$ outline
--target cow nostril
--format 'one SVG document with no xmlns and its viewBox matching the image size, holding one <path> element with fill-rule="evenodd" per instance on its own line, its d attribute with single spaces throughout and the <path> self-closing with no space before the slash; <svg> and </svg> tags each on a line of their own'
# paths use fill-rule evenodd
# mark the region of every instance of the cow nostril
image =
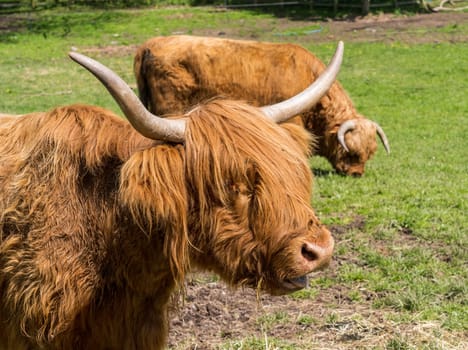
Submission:
<svg viewBox="0 0 468 350">
<path fill-rule="evenodd" d="M 319 255 L 312 245 L 310 244 L 305 243 L 302 247 L 301 251 L 302 255 L 306 260 L 311 261 L 315 261 L 319 259 Z"/>
<path fill-rule="evenodd" d="M 359 172 L 352 172 L 351 175 L 353 177 L 358 178 L 356 177 L 360 177 L 363 175 Z"/>
</svg>

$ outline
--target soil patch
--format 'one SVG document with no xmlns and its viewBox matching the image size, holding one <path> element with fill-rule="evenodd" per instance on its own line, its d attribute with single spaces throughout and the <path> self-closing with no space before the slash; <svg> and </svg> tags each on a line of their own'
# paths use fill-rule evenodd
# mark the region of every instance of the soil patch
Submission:
<svg viewBox="0 0 468 350">
<path fill-rule="evenodd" d="M 415 348 L 430 348 L 448 350 L 466 349 L 468 342 L 465 334 L 461 332 L 449 332 L 444 330 L 439 322 L 423 322 L 402 324 L 392 321 L 393 310 L 373 309 L 372 304 L 373 295 L 369 293 L 369 298 L 355 302 L 347 296 L 350 291 L 338 285 L 330 289 L 323 289 L 315 298 L 297 299 L 287 296 L 272 297 L 267 295 L 258 296 L 254 290 L 230 290 L 221 282 L 205 282 L 213 276 L 206 274 L 195 274 L 187 285 L 187 293 L 184 305 L 171 313 L 169 348 L 173 350 L 201 349 L 205 350 L 232 349 L 328 349 L 341 350 L 370 349 L 404 349 L 408 347 L 388 347 L 395 343 L 410 344 Z M 264 345 L 259 345 L 259 341 L 264 341 Z"/>
</svg>

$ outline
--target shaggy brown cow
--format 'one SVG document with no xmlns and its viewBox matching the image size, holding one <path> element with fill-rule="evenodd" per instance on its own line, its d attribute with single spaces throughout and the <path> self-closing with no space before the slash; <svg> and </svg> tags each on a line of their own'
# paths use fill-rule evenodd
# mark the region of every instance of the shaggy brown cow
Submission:
<svg viewBox="0 0 468 350">
<path fill-rule="evenodd" d="M 167 310 L 172 292 L 183 285 L 184 276 L 192 266 L 216 272 L 232 286 L 244 285 L 259 288 L 273 294 L 287 293 L 305 287 L 307 273 L 327 265 L 333 251 L 333 240 L 329 232 L 317 219 L 310 204 L 312 178 L 304 152 L 285 130 L 275 124 L 280 121 L 300 112 L 304 97 L 315 104 L 334 81 L 341 61 L 342 46 L 319 84 L 311 86 L 306 95 L 259 109 L 237 101 L 215 100 L 175 119 L 163 119 L 149 113 L 128 86 L 110 70 L 89 58 L 75 53 L 72 57 L 98 77 L 114 96 L 130 123 L 99 107 L 76 105 L 56 108 L 48 112 L 0 118 L 0 349 L 163 349 L 167 336 Z M 301 135 L 306 141 L 309 135 L 304 131 Z"/>
<path fill-rule="evenodd" d="M 264 105 L 277 102 L 293 96 L 302 90 L 318 77 L 325 68 L 324 64 L 307 50 L 297 45 L 186 36 L 173 36 L 152 38 L 138 49 L 134 62 L 134 70 L 142 102 L 154 113 L 162 115 L 176 112 L 180 113 L 203 101 L 219 95 L 237 99 L 243 99 L 254 105 Z M 335 82 L 327 94 L 313 107 L 302 114 L 302 121 L 306 128 L 318 137 L 318 142 L 313 153 L 326 157 L 337 171 L 344 174 L 359 176 L 364 173 L 365 164 L 377 150 L 376 131 L 382 140 L 388 153 L 388 142 L 382 129 L 376 123 L 366 119 L 357 112 L 351 100 L 339 82 Z"/>
</svg>

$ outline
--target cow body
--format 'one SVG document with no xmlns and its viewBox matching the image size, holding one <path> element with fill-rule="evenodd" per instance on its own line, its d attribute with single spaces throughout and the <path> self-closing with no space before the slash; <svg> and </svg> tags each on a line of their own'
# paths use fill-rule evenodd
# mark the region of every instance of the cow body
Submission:
<svg viewBox="0 0 468 350">
<path fill-rule="evenodd" d="M 161 115 L 186 111 L 200 102 L 217 96 L 221 96 L 244 100 L 251 104 L 259 106 L 284 100 L 300 92 L 319 76 L 325 68 L 324 64 L 307 50 L 298 45 L 186 36 L 172 36 L 151 38 L 138 49 L 134 62 L 134 69 L 141 100 L 152 112 Z M 381 131 L 377 124 L 366 119 L 357 112 L 350 98 L 339 82 L 335 82 L 326 95 L 312 108 L 301 115 L 303 125 L 317 137 L 314 153 L 326 157 L 338 172 L 350 175 L 362 175 L 367 161 L 377 150 L 376 131 Z M 354 120 L 353 127 L 347 130 L 344 136 L 345 148 L 340 144 L 337 135 L 341 126 L 348 120 Z"/>
<path fill-rule="evenodd" d="M 304 287 L 306 274 L 327 264 L 333 249 L 333 240 L 328 230 L 321 225 L 309 203 L 312 177 L 301 144 L 307 142 L 309 135 L 297 130 L 295 136 L 304 140 L 295 143 L 290 133 L 264 117 L 259 109 L 236 101 L 215 100 L 177 118 L 187 120 L 183 144 L 145 138 L 127 122 L 99 107 L 76 105 L 57 108 L 47 112 L 0 118 L 0 302 L 0 349 L 162 349 L 165 345 L 168 331 L 167 310 L 173 292 L 183 284 L 185 274 L 193 267 L 216 272 L 230 285 L 258 287 L 272 294 L 285 294 Z"/>
</svg>

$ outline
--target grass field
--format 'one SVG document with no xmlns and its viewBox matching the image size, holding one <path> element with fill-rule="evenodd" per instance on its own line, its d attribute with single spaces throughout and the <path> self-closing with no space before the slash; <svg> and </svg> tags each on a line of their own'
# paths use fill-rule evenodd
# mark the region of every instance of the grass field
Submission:
<svg viewBox="0 0 468 350">
<path fill-rule="evenodd" d="M 362 114 L 380 123 L 390 140 L 391 154 L 387 156 L 380 146 L 377 156 L 368 163 L 365 177 L 358 179 L 335 175 L 325 159 L 313 158 L 310 163 L 316 174 L 313 205 L 322 221 L 332 228 L 337 242 L 335 262 L 330 270 L 311 280 L 311 287 L 292 296 L 295 301 L 323 300 L 326 311 L 320 317 L 312 311 L 293 321 L 314 325 L 303 339 L 284 339 L 271 334 L 269 338 L 245 332 L 245 337 L 214 343 L 215 349 L 352 349 L 468 349 L 468 59 L 468 25 L 464 23 L 430 30 L 441 32 L 455 32 L 465 37 L 465 42 L 429 42 L 421 40 L 428 32 L 416 32 L 412 41 L 363 42 L 351 40 L 345 43 L 345 58 L 339 78 Z M 0 32 L 0 112 L 19 113 L 50 109 L 54 106 L 78 102 L 100 105 L 121 114 L 113 100 L 95 79 L 67 58 L 67 51 L 77 50 L 96 58 L 113 69 L 134 87 L 132 68 L 133 53 L 136 46 L 152 36 L 179 33 L 193 34 L 234 33 L 236 37 L 299 42 L 327 62 L 336 46 L 336 39 L 315 41 L 313 36 L 300 35 L 315 25 L 286 21 L 270 15 L 246 11 L 219 11 L 208 8 L 169 7 L 143 10 L 87 11 L 70 12 L 62 10 L 6 18 L 16 30 Z M 364 324 L 362 310 L 372 309 L 374 317 L 365 321 L 394 326 L 385 338 L 380 335 L 366 337 L 366 345 L 355 339 L 335 340 L 333 348 L 316 342 L 311 334 L 318 329 L 334 332 L 343 324 Z M 292 322 L 282 313 L 275 316 L 259 318 L 257 323 L 263 326 Z M 419 327 L 423 332 L 405 332 Z M 293 31 L 296 35 L 274 35 Z"/>
</svg>

